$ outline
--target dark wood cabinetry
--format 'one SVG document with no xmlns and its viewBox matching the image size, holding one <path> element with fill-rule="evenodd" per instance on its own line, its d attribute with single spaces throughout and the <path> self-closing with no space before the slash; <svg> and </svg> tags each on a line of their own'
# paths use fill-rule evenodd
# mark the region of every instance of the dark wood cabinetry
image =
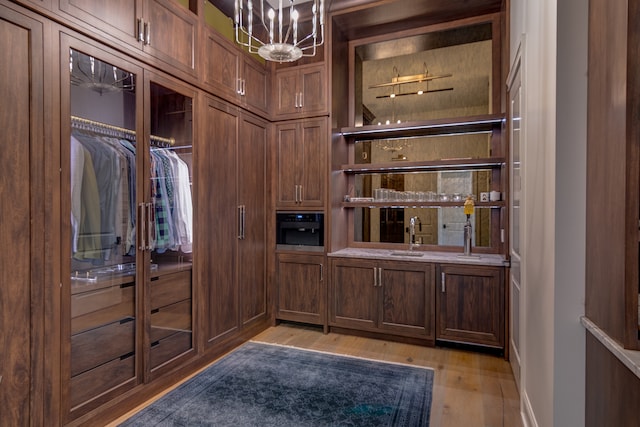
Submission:
<svg viewBox="0 0 640 427">
<path fill-rule="evenodd" d="M 205 309 L 206 338 L 209 346 L 226 339 L 242 328 L 266 319 L 266 239 L 265 228 L 266 206 L 266 161 L 267 123 L 244 112 L 232 105 L 207 97 L 203 109 L 203 137 L 206 142 L 200 151 L 199 164 L 208 171 L 206 179 L 208 185 L 202 188 L 202 202 L 199 208 L 200 217 L 209 219 L 203 225 L 202 233 L 208 238 L 202 248 L 204 260 L 202 282 L 205 286 L 206 297 L 203 302 Z"/>
<path fill-rule="evenodd" d="M 331 263 L 331 280 L 329 298 L 329 325 L 346 328 L 421 338 L 433 343 L 434 339 L 435 310 L 434 289 L 434 265 L 426 263 L 413 263 L 340 258 L 332 258 Z"/>
<path fill-rule="evenodd" d="M 295 254 L 281 253 L 277 255 L 277 275 L 276 282 L 277 294 L 276 319 L 295 321 L 326 326 L 327 296 L 327 289 L 325 277 L 325 255 Z"/>
<path fill-rule="evenodd" d="M 265 66 L 255 59 L 250 57 L 235 45 L 213 30 L 206 29 L 205 47 L 203 81 L 216 94 L 230 101 L 246 108 L 256 113 L 266 115 L 269 109 L 270 75 Z"/>
<path fill-rule="evenodd" d="M 50 201 L 49 193 L 45 192 L 45 148 L 50 142 L 45 143 L 50 134 L 45 129 L 45 95 L 50 89 L 44 78 L 46 68 L 44 50 L 47 25 L 39 19 L 12 9 L 0 3 L 0 95 L 4 105 L 0 114 L 0 126 L 5 134 L 0 143 L 0 235 L 0 239 L 9 244 L 11 250 L 3 250 L 0 257 L 0 424 L 9 426 L 46 425 L 41 408 L 45 383 L 42 374 L 44 358 L 59 359 L 54 355 L 46 354 L 43 345 L 45 338 L 43 328 L 45 288 L 45 254 L 45 248 L 51 237 L 46 231 L 51 225 L 45 213 Z"/>
<path fill-rule="evenodd" d="M 326 164 L 328 141 L 328 123 L 326 118 L 316 118 L 282 122 L 276 125 L 276 137 L 274 142 L 276 146 L 276 174 L 275 178 L 276 192 L 276 208 L 309 207 L 323 207 L 325 198 Z"/>
<path fill-rule="evenodd" d="M 123 0 L 104 2 L 88 0 L 59 0 L 59 10 L 62 15 L 82 27 L 88 28 L 92 31 L 99 30 L 117 43 L 123 42 L 147 53 L 177 70 L 195 75 L 197 70 L 198 16 L 172 0 Z"/>
<path fill-rule="evenodd" d="M 279 120 L 299 117 L 325 115 L 328 111 L 327 103 L 326 65 L 322 63 L 280 69 L 275 72 L 273 85 L 274 101 L 272 108 L 275 119 Z"/>
<path fill-rule="evenodd" d="M 490 267 L 455 265 L 439 265 L 439 272 L 437 293 L 438 318 L 436 339 L 446 341 L 461 342 L 503 348 L 505 340 L 504 289 L 503 269 L 499 267 Z"/>
</svg>

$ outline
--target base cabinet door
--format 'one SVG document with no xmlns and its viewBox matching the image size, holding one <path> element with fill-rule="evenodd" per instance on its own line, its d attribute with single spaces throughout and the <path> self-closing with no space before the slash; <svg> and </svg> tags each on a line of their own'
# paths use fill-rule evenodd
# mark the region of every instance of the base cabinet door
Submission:
<svg viewBox="0 0 640 427">
<path fill-rule="evenodd" d="M 326 295 L 327 291 L 324 271 L 325 259 L 323 255 L 310 255 L 286 254 L 282 253 L 277 255 L 277 298 L 276 319 L 295 321 L 320 325 L 326 325 Z"/>
<path fill-rule="evenodd" d="M 389 262 L 357 259 L 337 259 L 332 259 L 332 273 L 330 289 L 329 324 L 333 326 L 428 339 L 433 342 L 435 321 L 434 282 L 434 265 L 426 263 Z"/>
<path fill-rule="evenodd" d="M 380 263 L 378 267 L 379 271 L 379 296 L 378 309 L 379 313 L 378 328 L 385 331 L 398 334 L 424 337 L 433 340 L 435 335 L 434 267 L 432 264 L 416 263 L 404 263 L 400 264 L 395 263 Z"/>
<path fill-rule="evenodd" d="M 504 348 L 504 278 L 503 267 L 445 265 L 440 265 L 439 272 L 437 295 L 438 315 L 437 340 L 475 344 L 499 348 Z"/>
</svg>

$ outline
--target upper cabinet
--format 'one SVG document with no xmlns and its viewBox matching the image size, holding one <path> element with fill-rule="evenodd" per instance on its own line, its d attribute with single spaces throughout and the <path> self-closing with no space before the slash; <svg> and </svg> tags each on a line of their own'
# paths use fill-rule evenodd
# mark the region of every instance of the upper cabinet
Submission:
<svg viewBox="0 0 640 427">
<path fill-rule="evenodd" d="M 327 90 L 327 78 L 326 67 L 324 63 L 278 69 L 275 73 L 273 87 L 274 94 L 272 107 L 274 118 L 279 120 L 300 117 L 324 115 L 328 113 Z"/>
<path fill-rule="evenodd" d="M 136 47 L 177 70 L 195 76 L 197 69 L 197 56 L 198 20 L 195 2 L 191 1 L 188 9 L 174 0 L 121 0 L 105 2 L 98 2 L 90 0 L 60 0 L 59 9 L 62 14 L 81 26 L 90 26 L 101 31 L 117 43 L 125 43 Z"/>
<path fill-rule="evenodd" d="M 324 207 L 325 192 L 327 147 L 327 118 L 318 118 L 284 122 L 277 125 L 275 138 L 277 162 L 276 167 L 276 208 L 313 207 Z"/>
<path fill-rule="evenodd" d="M 234 44 L 213 30 L 206 28 L 204 59 L 205 65 L 203 75 L 204 83 L 213 93 L 248 109 L 253 112 L 264 115 L 268 113 L 268 104 L 270 85 L 269 74 L 264 64 L 251 57 Z"/>
</svg>

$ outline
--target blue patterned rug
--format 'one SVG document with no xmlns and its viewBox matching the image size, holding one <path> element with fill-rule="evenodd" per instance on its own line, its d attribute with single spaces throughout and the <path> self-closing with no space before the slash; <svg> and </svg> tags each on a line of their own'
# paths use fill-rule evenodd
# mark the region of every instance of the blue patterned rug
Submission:
<svg viewBox="0 0 640 427">
<path fill-rule="evenodd" d="M 254 342 L 248 342 L 124 422 L 121 426 L 296 426 L 429 426 L 434 372 L 430 369 L 367 360 Z"/>
</svg>

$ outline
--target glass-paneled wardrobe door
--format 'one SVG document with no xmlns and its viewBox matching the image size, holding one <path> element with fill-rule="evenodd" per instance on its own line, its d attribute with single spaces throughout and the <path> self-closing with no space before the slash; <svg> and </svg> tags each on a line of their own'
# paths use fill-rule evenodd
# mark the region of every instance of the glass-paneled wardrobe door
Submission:
<svg viewBox="0 0 640 427">
<path fill-rule="evenodd" d="M 144 287 L 144 315 L 145 381 L 150 380 L 195 354 L 193 334 L 193 294 L 192 277 L 194 229 L 193 224 L 193 138 L 194 132 L 193 107 L 195 103 L 196 91 L 174 79 L 145 70 L 144 102 L 145 106 L 145 137 L 149 142 L 148 146 L 149 154 L 144 178 L 150 191 L 144 210 L 147 232 L 145 257 L 150 265 L 150 273 Z"/>
<path fill-rule="evenodd" d="M 65 417 L 73 419 L 139 384 L 141 380 L 141 359 L 140 313 L 141 281 L 151 270 L 147 211 L 143 207 L 149 196 L 148 181 L 143 182 L 145 158 L 149 150 L 143 137 L 143 114 L 142 68 L 98 45 L 89 44 L 61 34 L 61 91 L 62 173 L 61 177 L 62 245 L 61 255 L 62 291 L 61 307 L 62 397 Z"/>
</svg>

